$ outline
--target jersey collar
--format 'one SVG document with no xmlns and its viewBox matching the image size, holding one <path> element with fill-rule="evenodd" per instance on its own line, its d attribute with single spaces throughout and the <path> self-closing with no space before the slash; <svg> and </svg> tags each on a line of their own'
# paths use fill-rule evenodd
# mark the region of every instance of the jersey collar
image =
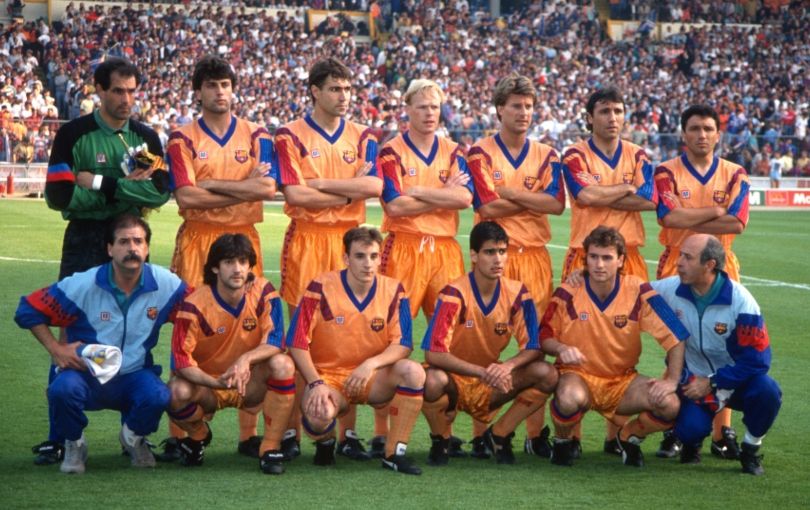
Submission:
<svg viewBox="0 0 810 510">
<path fill-rule="evenodd" d="M 217 137 L 209 128 L 204 121 L 202 117 L 198 117 L 198 124 L 203 131 L 205 133 L 221 147 L 224 147 L 228 142 L 232 136 L 234 134 L 237 122 L 235 116 L 231 116 L 231 122 L 228 129 L 222 138 Z"/>
<path fill-rule="evenodd" d="M 705 186 L 714 175 L 719 165 L 719 158 L 715 155 L 709 169 L 705 175 L 701 175 L 688 159 L 685 152 L 681 154 L 681 161 L 684 166 L 695 179 Z"/>
<path fill-rule="evenodd" d="M 413 143 L 410 138 L 407 131 L 402 135 L 406 144 L 414 153 L 418 157 L 428 166 L 432 165 L 438 150 L 438 137 L 434 134 L 434 140 L 430 151 L 427 156 L 422 153 Z"/>
<path fill-rule="evenodd" d="M 478 305 L 484 315 L 486 316 L 490 314 L 499 300 L 500 289 L 501 287 L 499 278 L 496 284 L 495 290 L 489 303 L 485 305 L 472 271 L 468 275 L 471 285 L 472 290 Z"/>
<path fill-rule="evenodd" d="M 338 129 L 330 136 L 317 123 L 312 119 L 311 115 L 307 114 L 304 119 L 307 124 L 330 144 L 333 145 L 341 136 L 343 132 L 345 125 L 345 120 L 341 117 Z"/>
<path fill-rule="evenodd" d="M 243 309 L 246 299 L 246 292 L 242 297 L 237 307 L 231 307 L 228 303 L 224 301 L 218 293 L 216 288 L 216 284 L 210 286 L 213 296 L 219 305 L 226 311 L 234 317 L 237 318 L 239 317 Z"/>
<path fill-rule="evenodd" d="M 341 282 L 347 295 L 353 304 L 357 309 L 360 312 L 364 311 L 375 296 L 377 287 L 377 278 L 375 275 L 374 281 L 371 288 L 362 302 L 359 301 L 349 285 L 347 277 L 347 269 L 343 269 L 340 273 Z"/>
<path fill-rule="evenodd" d="M 591 150 L 606 164 L 612 169 L 616 170 L 615 169 L 621 158 L 623 147 L 621 139 L 618 144 L 617 149 L 612 159 L 610 159 L 597 147 L 593 141 L 593 137 L 588 140 L 588 144 Z"/>
<path fill-rule="evenodd" d="M 105 122 L 101 116 L 98 108 L 93 111 L 93 116 L 98 126 L 107 134 L 115 134 L 119 132 L 126 133 L 130 132 L 130 124 L 129 120 L 120 128 L 114 129 L 107 124 Z"/>
<path fill-rule="evenodd" d="M 598 307 L 600 311 L 604 312 L 609 306 L 618 294 L 620 287 L 620 275 L 617 273 L 614 288 L 604 301 L 601 301 L 597 295 L 593 291 L 590 285 L 589 277 L 586 276 L 585 283 L 586 291 L 593 302 Z"/>
<path fill-rule="evenodd" d="M 510 152 L 502 140 L 499 133 L 494 135 L 494 139 L 505 157 L 516 171 L 521 166 L 528 154 L 530 144 L 528 138 L 525 141 L 522 149 L 517 158 L 513 159 Z"/>
</svg>

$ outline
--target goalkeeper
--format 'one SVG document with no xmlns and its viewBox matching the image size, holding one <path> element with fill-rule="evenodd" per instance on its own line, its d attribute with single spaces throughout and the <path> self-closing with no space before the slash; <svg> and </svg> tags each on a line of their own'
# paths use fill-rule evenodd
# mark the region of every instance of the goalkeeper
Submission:
<svg viewBox="0 0 810 510">
<path fill-rule="evenodd" d="M 134 65 L 122 58 L 108 58 L 95 69 L 94 82 L 100 103 L 94 112 L 71 121 L 60 128 L 55 137 L 49 162 L 44 195 L 50 208 L 61 211 L 63 218 L 68 221 L 63 242 L 59 281 L 70 275 L 110 261 L 104 236 L 113 218 L 125 213 L 141 216 L 147 209 L 159 207 L 169 199 L 169 176 L 163 161 L 163 152 L 158 135 L 151 128 L 130 118 L 138 92 L 140 73 Z M 36 464 L 51 464 L 60 461 L 62 439 L 51 432 L 48 441 L 34 447 Z"/>
</svg>

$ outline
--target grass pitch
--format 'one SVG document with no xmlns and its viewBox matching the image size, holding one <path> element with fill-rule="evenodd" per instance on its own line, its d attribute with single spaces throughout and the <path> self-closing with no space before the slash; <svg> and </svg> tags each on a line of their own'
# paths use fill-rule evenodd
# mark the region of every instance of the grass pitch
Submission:
<svg viewBox="0 0 810 510">
<path fill-rule="evenodd" d="M 377 462 L 358 463 L 339 457 L 336 467 L 317 468 L 311 464 L 314 447 L 305 440 L 301 457 L 287 465 L 287 473 L 279 478 L 260 474 L 257 461 L 236 455 L 236 412 L 225 409 L 212 422 L 214 441 L 206 453 L 205 465 L 195 470 L 167 464 L 147 471 L 131 469 L 118 444 L 119 415 L 108 411 L 91 413 L 87 435 L 90 453 L 85 476 L 59 474 L 58 466 L 34 467 L 29 447 L 45 438 L 47 431 L 45 388 L 49 359 L 35 339 L 12 322 L 19 297 L 56 280 L 64 222 L 39 200 L 0 200 L 0 323 L 4 354 L 0 359 L 0 398 L 3 404 L 0 420 L 0 505 L 5 508 L 183 508 L 251 508 L 269 506 L 276 508 L 581 508 L 704 508 L 710 505 L 731 508 L 808 508 L 810 504 L 810 463 L 805 452 L 810 431 L 810 383 L 804 372 L 810 364 L 807 340 L 810 329 L 810 265 L 805 258 L 810 247 L 810 213 L 753 210 L 748 228 L 735 244 L 745 282 L 760 303 L 770 332 L 774 358 L 771 372 L 785 392 L 782 410 L 763 447 L 766 476 L 758 478 L 739 474 L 739 463 L 717 460 L 705 450 L 703 465 L 687 466 L 653 456 L 661 435 L 654 435 L 644 444 L 647 466 L 641 470 L 623 467 L 618 459 L 600 453 L 604 431 L 602 419 L 592 412 L 584 418 L 584 457 L 571 469 L 549 465 L 548 460 L 517 453 L 518 461 L 515 466 L 499 466 L 490 461 L 454 458 L 446 469 L 427 466 L 428 430 L 423 418 L 418 421 L 408 451 L 424 469 L 422 477 L 409 477 L 382 470 Z M 287 220 L 277 203 L 265 207 L 265 222 L 259 227 L 267 276 L 278 285 L 279 252 Z M 152 263 L 169 265 L 179 218 L 172 203 L 148 217 L 153 229 Z M 552 219 L 553 237 L 550 252 L 558 275 L 567 241 L 569 214 Z M 648 338 L 640 366 L 641 373 L 659 374 L 664 353 Z M 657 260 L 660 249 L 653 214 L 646 213 L 648 246 L 641 251 L 649 261 Z M 359 408 L 358 432 L 367 438 L 372 435 L 372 417 L 369 407 Z M 171 326 L 166 326 L 155 354 L 167 366 Z M 470 439 L 470 419 L 461 415 L 454 429 L 458 436 Z M 465 235 L 472 226 L 472 211 L 463 212 L 460 232 Z M 380 208 L 369 207 L 369 224 L 380 225 Z M 415 325 L 415 344 L 419 342 L 426 326 L 420 316 Z M 521 425 L 515 437 L 516 452 L 521 448 L 524 433 Z M 745 430 L 738 412 L 733 419 L 740 435 Z M 166 435 L 165 420 L 161 430 L 151 438 L 157 442 Z M 467 235 L 458 236 L 466 252 Z M 422 359 L 418 348 L 413 357 Z"/>
</svg>

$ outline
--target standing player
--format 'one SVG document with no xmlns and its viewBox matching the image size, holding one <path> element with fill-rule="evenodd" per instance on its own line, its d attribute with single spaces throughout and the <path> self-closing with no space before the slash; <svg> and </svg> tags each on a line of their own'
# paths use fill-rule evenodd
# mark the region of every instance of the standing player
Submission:
<svg viewBox="0 0 810 510">
<path fill-rule="evenodd" d="M 100 100 L 99 108 L 62 126 L 56 134 L 51 152 L 45 186 L 45 197 L 49 207 L 60 211 L 68 222 L 64 235 L 58 280 L 110 261 L 104 236 L 113 218 L 124 213 L 140 216 L 149 208 L 159 207 L 169 199 L 169 176 L 162 157 L 163 151 L 158 135 L 143 123 L 130 119 L 140 81 L 140 73 L 133 64 L 121 58 L 109 58 L 97 67 L 94 73 L 96 92 Z M 48 440 L 34 447 L 36 464 L 52 464 L 61 460 L 62 440 L 51 430 Z"/>
<path fill-rule="evenodd" d="M 765 474 L 758 453 L 763 438 L 774 422 L 781 405 L 781 388 L 767 373 L 770 367 L 771 351 L 768 332 L 758 305 L 749 292 L 723 271 L 725 258 L 722 243 L 709 234 L 696 234 L 687 238 L 681 246 L 677 269 L 679 277 L 672 277 L 654 283 L 655 287 L 685 322 L 692 334 L 686 342 L 685 373 L 680 412 L 675 427 L 675 436 L 682 440 L 681 463 L 699 463 L 701 442 L 710 433 L 712 418 L 719 407 L 730 407 L 742 411 L 746 431 L 739 456 L 743 472 L 755 476 Z"/>
<path fill-rule="evenodd" d="M 108 409 L 120 410 L 122 426 L 119 439 L 134 468 L 154 467 L 155 460 L 145 436 L 157 430 L 160 419 L 169 401 L 169 391 L 160 379 L 161 367 L 153 362 L 152 350 L 157 343 L 161 326 L 171 320 L 187 290 L 186 284 L 168 270 L 146 263 L 152 231 L 142 218 L 125 214 L 112 220 L 105 234 L 110 262 L 73 275 L 21 299 L 15 317 L 16 324 L 30 331 L 49 353 L 60 370 L 48 386 L 48 398 L 54 432 L 65 439 L 65 455 L 60 470 L 66 473 L 84 473 L 87 454 L 87 444 L 83 430 L 89 425 L 85 411 Z M 109 345 L 120 349 L 122 362 L 119 371 L 102 385 L 89 370 L 79 353 L 85 344 Z M 58 342 L 48 326 L 65 327 L 66 342 Z"/>
<path fill-rule="evenodd" d="M 646 264 L 639 250 L 645 243 L 645 233 L 640 211 L 655 209 L 657 200 L 653 178 L 653 168 L 642 148 L 620 138 L 625 119 L 625 107 L 622 95 L 617 89 L 610 87 L 598 90 L 591 95 L 586 105 L 586 120 L 593 137 L 567 148 L 563 158 L 563 172 L 571 198 L 571 222 L 569 248 L 565 258 L 562 274 L 563 281 L 572 271 L 583 268 L 585 257 L 583 240 L 596 227 L 602 225 L 617 229 L 626 241 L 626 254 L 623 268 L 625 274 L 638 276 L 646 282 L 649 278 Z M 620 453 L 614 448 L 616 428 L 608 422 L 604 449 L 606 453 Z"/>
<path fill-rule="evenodd" d="M 515 427 L 541 406 L 557 383 L 557 374 L 553 367 L 540 359 L 536 307 L 527 288 L 521 282 L 504 277 L 509 239 L 504 229 L 495 222 L 480 222 L 472 230 L 470 236 L 470 257 L 473 268 L 471 272 L 449 283 L 441 292 L 422 345 L 428 367 L 423 410 L 430 427 L 431 446 L 428 462 L 437 466 L 447 464 L 449 455 L 449 426 L 457 410 L 465 411 L 480 422 L 489 423 L 502 405 L 514 399 L 523 399 L 522 405 L 514 406 L 483 433 L 483 437 L 499 463 L 515 463 L 511 442 Z M 516 355 L 502 362 L 500 356 L 514 335 L 520 348 Z"/>
<path fill-rule="evenodd" d="M 706 105 L 693 105 L 686 109 L 681 116 L 681 127 L 686 148 L 683 154 L 660 165 L 655 172 L 655 183 L 659 194 L 658 214 L 659 222 L 663 227 L 658 238 L 664 248 L 659 260 L 657 278 L 662 279 L 676 274 L 679 260 L 679 246 L 691 235 L 697 233 L 713 234 L 720 240 L 726 253 L 726 272 L 730 278 L 739 282 L 739 261 L 731 249 L 735 236 L 743 232 L 749 218 L 749 181 L 747 173 L 742 167 L 716 156 L 714 150 L 720 138 L 719 117 L 714 109 Z M 740 455 L 735 432 L 731 425 L 731 408 L 725 408 L 715 416 L 711 451 L 715 456 L 735 460 Z M 674 436 L 667 434 L 657 455 L 664 457 L 674 457 L 679 447 Z"/>
<path fill-rule="evenodd" d="M 441 105 L 444 101 L 444 94 L 436 83 L 430 80 L 418 79 L 411 82 L 403 98 L 409 121 L 408 130 L 388 142 L 381 151 L 379 160 L 385 183 L 382 199 L 384 210 L 382 230 L 388 233 L 383 250 L 382 273 L 402 281 L 410 301 L 412 318 L 416 316 L 420 307 L 429 321 L 440 291 L 446 283 L 454 280 L 464 273 L 464 264 L 460 246 L 455 239 L 458 229 L 459 216 L 457 211 L 469 207 L 472 201 L 473 187 L 461 147 L 450 140 L 435 135 L 439 126 Z M 378 412 L 375 417 L 375 436 L 372 450 L 379 450 L 382 446 L 386 432 L 385 412 Z M 460 440 L 454 443 L 454 453 L 460 450 Z"/>
<path fill-rule="evenodd" d="M 474 204 L 477 214 L 476 221 L 493 219 L 507 231 L 510 241 L 505 276 L 523 282 L 531 292 L 539 317 L 545 311 L 553 291 L 551 262 L 546 246 L 552 235 L 546 214 L 560 215 L 566 206 L 559 158 L 553 147 L 527 139 L 537 98 L 536 91 L 529 78 L 514 74 L 501 80 L 495 88 L 493 99 L 501 126 L 499 133 L 478 141 L 469 151 L 467 160 L 475 186 Z M 544 428 L 544 407 L 527 419 L 527 436 L 524 447 L 527 452 L 547 457 L 551 454 L 548 439 L 548 427 Z M 477 437 L 474 441 L 474 451 L 481 442 Z"/>
<path fill-rule="evenodd" d="M 344 261 L 346 269 L 324 273 L 310 283 L 293 317 L 288 336 L 290 351 L 302 376 L 307 384 L 302 401 L 303 422 L 307 432 L 316 439 L 315 465 L 334 465 L 335 438 L 334 434 L 335 418 L 348 411 L 350 404 L 364 403 L 384 405 L 390 402 L 391 429 L 382 463 L 384 468 L 413 475 L 421 474 L 421 470 L 405 457 L 406 446 L 422 405 L 425 374 L 419 363 L 407 359 L 412 349 L 410 308 L 403 287 L 398 281 L 378 274 L 382 237 L 377 230 L 360 227 L 349 230 L 344 236 Z"/>
<path fill-rule="evenodd" d="M 236 76 L 229 63 L 220 57 L 206 55 L 196 64 L 192 78 L 192 88 L 201 110 L 201 117 L 171 133 L 167 152 L 170 159 L 173 189 L 183 221 L 178 231 L 171 269 L 190 285 L 197 287 L 203 283 L 203 268 L 209 247 L 223 233 L 241 233 L 248 237 L 258 258 L 252 269 L 256 276 L 263 276 L 259 235 L 254 225 L 263 221 L 263 200 L 272 200 L 276 191 L 276 177 L 272 168 L 273 148 L 269 133 L 259 125 L 236 117 L 231 112 Z M 240 426 L 238 452 L 257 458 L 261 438 L 256 436 L 257 414 L 239 410 Z M 177 439 L 183 432 L 171 427 L 171 437 L 166 442 L 162 460 L 173 460 L 177 454 Z"/>
<path fill-rule="evenodd" d="M 281 297 L 287 303 L 291 317 L 309 282 L 322 273 L 343 268 L 342 235 L 365 221 L 365 199 L 380 196 L 383 184 L 376 170 L 377 142 L 367 127 L 344 119 L 350 105 L 353 74 L 344 64 L 332 57 L 316 62 L 309 71 L 308 89 L 313 102 L 312 113 L 281 127 L 275 134 L 281 184 L 286 200 L 284 210 L 291 220 L 286 232 L 281 257 Z M 355 413 L 353 409 L 342 421 L 342 439 L 339 451 L 343 454 L 362 461 L 369 458 L 354 432 Z M 285 453 L 289 458 L 300 453 L 294 433 L 299 436 L 296 410 L 291 427 L 285 434 Z"/>
<path fill-rule="evenodd" d="M 260 469 L 267 474 L 282 474 L 284 470 L 280 442 L 294 402 L 294 364 L 283 351 L 283 309 L 277 293 L 270 282 L 250 272 L 258 258 L 249 238 L 243 234 L 222 234 L 210 247 L 204 267 L 204 284 L 185 299 L 177 316 L 172 339 L 172 352 L 175 374 L 169 384 L 172 396 L 168 414 L 189 436 L 180 440 L 181 461 L 188 466 L 201 465 L 212 434 L 204 418 L 225 407 L 243 408 L 263 405 L 265 424 L 264 436 L 260 446 Z"/>
<path fill-rule="evenodd" d="M 600 226 L 593 230 L 583 241 L 586 257 L 584 284 L 577 287 L 565 284 L 558 288 L 542 320 L 540 338 L 544 352 L 556 356 L 560 377 L 551 406 L 555 432 L 551 462 L 560 465 L 573 465 L 574 454 L 573 431 L 587 410 L 594 409 L 610 421 L 617 414 L 625 416 L 641 413 L 621 428 L 616 441 L 622 453 L 624 464 L 639 467 L 644 464 L 640 444 L 647 435 L 670 427 L 678 412 L 679 402 L 675 393 L 683 364 L 684 346 L 688 333 L 670 308 L 648 283 L 635 276 L 621 273 L 626 254 L 624 240 L 616 229 Z M 667 371 L 664 379 L 658 380 L 637 374 L 636 368 L 641 352 L 641 331 L 649 332 L 667 352 Z"/>
</svg>

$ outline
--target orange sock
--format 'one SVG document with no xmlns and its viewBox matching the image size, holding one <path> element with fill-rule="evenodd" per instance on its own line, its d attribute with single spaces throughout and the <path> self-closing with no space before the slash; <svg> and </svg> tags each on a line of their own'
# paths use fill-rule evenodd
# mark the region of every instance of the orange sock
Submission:
<svg viewBox="0 0 810 510">
<path fill-rule="evenodd" d="M 244 441 L 257 434 L 258 414 L 259 409 L 258 405 L 256 408 L 246 409 L 238 409 L 239 433 L 239 442 Z"/>
<path fill-rule="evenodd" d="M 718 412 L 713 419 L 712 440 L 717 441 L 723 439 L 722 430 L 723 426 L 727 427 L 731 427 L 731 409 L 727 407 Z"/>
<path fill-rule="evenodd" d="M 281 440 L 286 427 L 294 404 L 295 390 L 294 378 L 282 380 L 267 379 L 267 390 L 262 407 L 265 421 L 263 439 L 260 448 L 260 454 L 270 450 L 276 450 L 280 449 Z"/>
<path fill-rule="evenodd" d="M 169 419 L 169 433 L 170 437 L 181 439 L 186 437 L 186 431 L 182 429 L 179 425 L 177 425 L 173 419 Z"/>
<path fill-rule="evenodd" d="M 374 409 L 374 435 L 386 437 L 388 435 L 389 427 L 389 404 L 382 407 Z"/>
<path fill-rule="evenodd" d="M 630 436 L 635 436 L 640 439 L 644 439 L 648 435 L 655 432 L 666 430 L 672 427 L 673 423 L 662 418 L 658 417 L 647 411 L 644 411 L 637 416 L 637 418 L 630 421 L 620 431 L 622 441 L 627 441 Z"/>
<path fill-rule="evenodd" d="M 499 436 L 506 436 L 513 432 L 521 422 L 531 415 L 544 404 L 547 397 L 546 394 L 534 388 L 528 388 L 517 395 L 511 405 L 492 427 L 493 434 Z"/>
<path fill-rule="evenodd" d="M 208 435 L 208 429 L 203 420 L 205 414 L 201 406 L 194 402 L 179 410 L 175 411 L 170 411 L 169 415 L 172 419 L 174 423 L 187 433 L 190 438 L 196 441 L 202 441 Z"/>
<path fill-rule="evenodd" d="M 548 397 L 546 394 L 544 400 L 539 409 L 528 416 L 525 422 L 526 424 L 526 434 L 528 438 L 538 437 L 541 433 L 542 430 L 545 425 L 545 403 Z"/>
<path fill-rule="evenodd" d="M 430 428 L 431 434 L 436 435 L 441 435 L 447 439 L 450 435 L 448 432 L 451 422 L 447 417 L 446 412 L 449 401 L 448 396 L 445 394 L 434 402 L 423 401 L 422 410 Z M 386 445 L 389 443 L 386 440 Z"/>
<path fill-rule="evenodd" d="M 389 412 L 391 423 L 385 446 L 385 456 L 388 457 L 397 453 L 397 448 L 399 444 L 407 445 L 412 430 L 419 415 L 422 408 L 424 388 L 415 389 L 402 386 L 398 386 L 394 397 L 389 406 Z"/>
</svg>

